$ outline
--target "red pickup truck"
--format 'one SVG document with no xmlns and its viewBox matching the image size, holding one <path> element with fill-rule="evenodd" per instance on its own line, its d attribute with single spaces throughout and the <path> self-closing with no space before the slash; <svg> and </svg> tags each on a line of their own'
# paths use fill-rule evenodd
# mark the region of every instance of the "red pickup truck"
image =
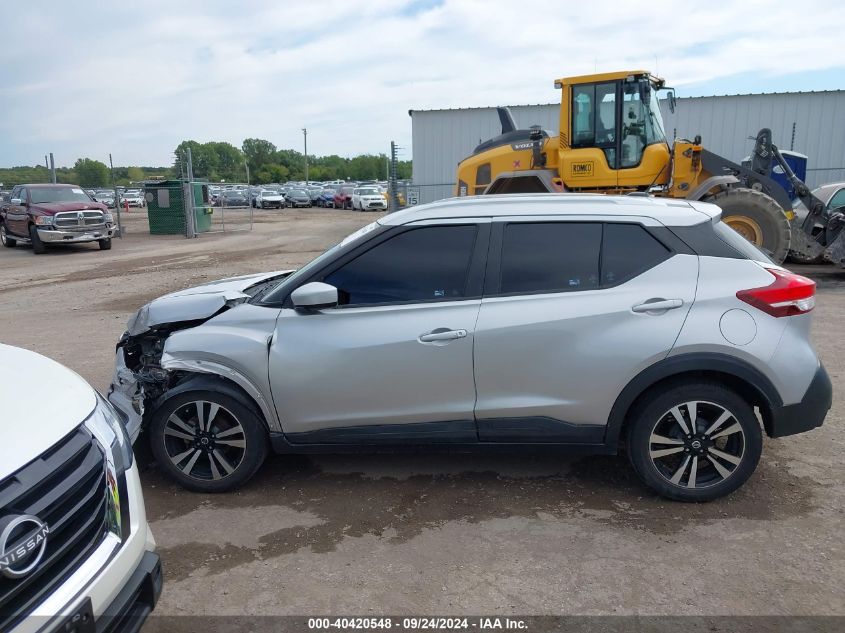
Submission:
<svg viewBox="0 0 845 633">
<path fill-rule="evenodd" d="M 115 231 L 113 216 L 105 205 L 94 200 L 81 188 L 75 185 L 53 184 L 26 184 L 14 187 L 7 202 L 0 204 L 0 241 L 4 247 L 14 247 L 18 242 L 31 244 L 35 254 L 43 254 L 50 244 L 63 243 L 98 242 L 101 251 L 111 249 L 111 241 Z"/>
</svg>

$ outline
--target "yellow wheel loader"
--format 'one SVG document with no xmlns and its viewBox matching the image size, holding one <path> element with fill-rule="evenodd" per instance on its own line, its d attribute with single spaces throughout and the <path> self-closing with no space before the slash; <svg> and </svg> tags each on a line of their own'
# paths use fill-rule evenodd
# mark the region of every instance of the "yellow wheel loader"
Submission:
<svg viewBox="0 0 845 633">
<path fill-rule="evenodd" d="M 676 139 L 671 147 L 667 140 L 657 98 L 658 92 L 666 89 L 669 105 L 674 110 L 674 92 L 661 79 L 641 70 L 570 77 L 555 81 L 555 87 L 561 90 L 559 134 L 553 136 L 538 126 L 518 130 L 508 108 L 498 108 L 503 134 L 479 144 L 458 166 L 456 196 L 502 193 L 560 192 L 626 193 L 639 192 L 660 196 L 712 202 L 723 209 L 722 220 L 781 263 L 787 257 L 792 242 L 797 254 L 806 256 L 827 252 L 831 235 L 821 237 L 802 227 L 831 223 L 801 181 L 796 178 L 771 141 L 771 131 L 763 128 L 757 136 L 750 166 L 739 165 L 703 148 L 699 136 L 692 140 Z M 794 240 L 790 222 L 794 216 L 791 201 L 784 189 L 769 177 L 772 162 L 776 160 L 791 178 L 810 213 Z"/>
</svg>

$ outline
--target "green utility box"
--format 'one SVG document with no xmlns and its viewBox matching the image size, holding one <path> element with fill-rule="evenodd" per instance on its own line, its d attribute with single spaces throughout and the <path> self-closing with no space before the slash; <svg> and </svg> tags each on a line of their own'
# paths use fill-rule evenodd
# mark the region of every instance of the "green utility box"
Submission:
<svg viewBox="0 0 845 633">
<path fill-rule="evenodd" d="M 147 203 L 149 228 L 152 235 L 173 235 L 186 234 L 187 230 L 185 219 L 186 210 L 183 192 L 183 181 L 177 180 L 151 182 L 145 183 L 145 196 Z M 213 209 L 209 208 L 207 184 L 194 182 L 191 186 L 194 198 L 195 229 L 197 233 L 210 231 Z"/>
</svg>

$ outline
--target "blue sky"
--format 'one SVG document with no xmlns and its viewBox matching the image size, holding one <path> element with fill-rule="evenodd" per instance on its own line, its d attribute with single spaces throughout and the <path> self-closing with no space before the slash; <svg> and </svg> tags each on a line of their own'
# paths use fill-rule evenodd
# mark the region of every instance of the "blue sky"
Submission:
<svg viewBox="0 0 845 633">
<path fill-rule="evenodd" d="M 182 0 L 146 0 L 143 4 L 92 0 L 84 2 L 7 2 L 3 12 L 5 31 L 0 49 L 0 166 L 40 163 L 51 150 L 60 165 L 70 165 L 80 156 L 106 161 L 112 152 L 116 164 L 170 165 L 174 147 L 184 139 L 228 141 L 238 146 L 247 137 L 267 138 L 280 147 L 301 148 L 301 127 L 308 127 L 309 153 L 346 155 L 387 152 L 391 139 L 410 149 L 411 122 L 407 110 L 553 102 L 559 98 L 552 86 L 555 77 L 639 67 L 659 72 L 683 96 L 845 88 L 845 60 L 841 38 L 845 28 L 845 4 L 831 0 L 726 2 L 715 0 L 700 6 L 653 0 L 645 6 L 602 0 L 574 6 L 559 0 L 294 0 Z"/>
</svg>

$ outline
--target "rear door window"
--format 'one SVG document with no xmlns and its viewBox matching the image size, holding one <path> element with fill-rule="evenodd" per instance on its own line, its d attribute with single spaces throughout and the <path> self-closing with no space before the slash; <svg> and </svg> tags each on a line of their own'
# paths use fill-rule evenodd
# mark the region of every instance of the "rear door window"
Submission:
<svg viewBox="0 0 845 633">
<path fill-rule="evenodd" d="M 567 292 L 613 287 L 636 277 L 670 258 L 674 253 L 640 224 L 628 223 L 571 222 L 541 222 L 537 223 L 513 223 L 505 225 L 502 241 L 499 294 L 523 294 Z"/>
<path fill-rule="evenodd" d="M 500 292 L 504 294 L 577 291 L 599 288 L 599 266 L 602 232 L 602 223 L 555 222 L 551 223 L 511 223 L 504 226 L 501 260 Z"/>
</svg>

